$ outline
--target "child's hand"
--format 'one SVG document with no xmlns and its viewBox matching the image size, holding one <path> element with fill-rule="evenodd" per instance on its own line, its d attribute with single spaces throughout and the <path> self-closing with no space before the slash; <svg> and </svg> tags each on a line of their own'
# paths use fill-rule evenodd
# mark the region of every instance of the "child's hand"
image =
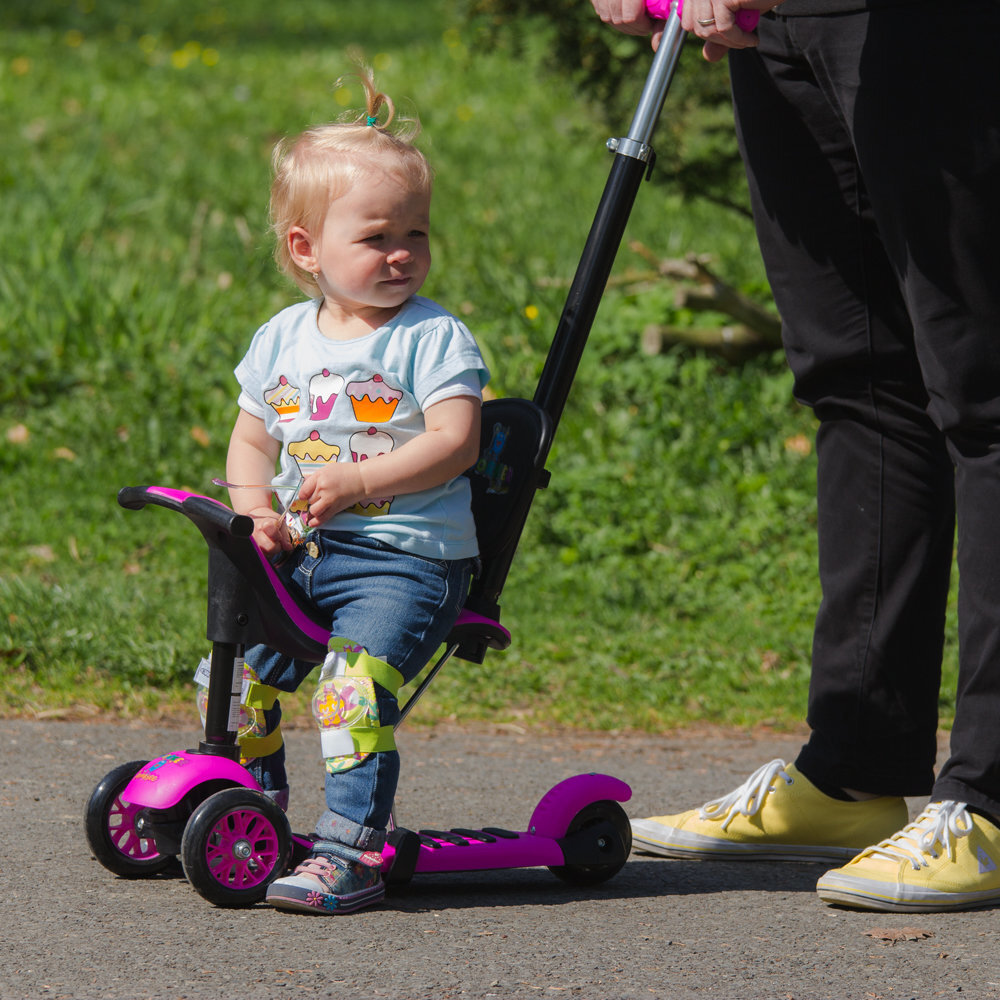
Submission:
<svg viewBox="0 0 1000 1000">
<path fill-rule="evenodd" d="M 317 527 L 329 518 L 366 498 L 359 463 L 346 463 L 332 463 L 307 477 L 300 488 L 297 500 L 306 502 L 307 508 L 302 514 L 302 520 L 307 527 Z"/>
<path fill-rule="evenodd" d="M 254 521 L 254 528 L 253 537 L 264 556 L 270 559 L 274 556 L 292 550 L 293 544 L 288 529 L 282 517 L 274 509 L 261 507 L 248 512 Z"/>
</svg>

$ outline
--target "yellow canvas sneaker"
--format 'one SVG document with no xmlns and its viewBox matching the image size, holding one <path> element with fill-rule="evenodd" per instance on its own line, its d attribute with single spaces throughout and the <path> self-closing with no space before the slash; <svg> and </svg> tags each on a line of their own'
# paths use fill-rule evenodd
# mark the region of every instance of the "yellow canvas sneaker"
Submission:
<svg viewBox="0 0 1000 1000">
<path fill-rule="evenodd" d="M 634 848 L 666 857 L 692 859 L 829 861 L 850 859 L 865 847 L 899 829 L 909 816 L 903 797 L 882 797 L 857 802 L 834 799 L 820 791 L 794 767 L 777 758 L 760 768 L 737 789 L 698 808 L 680 814 L 631 820 Z"/>
<path fill-rule="evenodd" d="M 865 850 L 843 867 L 827 872 L 818 882 L 817 891 L 821 899 L 828 903 L 869 910 L 901 912 L 918 912 L 974 908 L 1000 904 L 1000 829 L 980 816 L 969 813 L 963 802 L 943 801 L 930 803 L 917 819 L 889 838 Z"/>
</svg>

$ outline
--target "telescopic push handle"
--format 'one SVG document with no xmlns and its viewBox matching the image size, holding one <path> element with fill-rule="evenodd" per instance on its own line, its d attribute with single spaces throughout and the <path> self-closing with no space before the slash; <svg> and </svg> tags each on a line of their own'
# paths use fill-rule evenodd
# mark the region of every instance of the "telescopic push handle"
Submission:
<svg viewBox="0 0 1000 1000">
<path fill-rule="evenodd" d="M 646 0 L 647 11 L 652 18 L 666 21 L 673 10 L 680 18 L 683 7 L 683 0 Z M 742 9 L 736 13 L 735 20 L 738 27 L 747 32 L 755 30 L 760 19 L 760 12 L 755 10 Z"/>
</svg>

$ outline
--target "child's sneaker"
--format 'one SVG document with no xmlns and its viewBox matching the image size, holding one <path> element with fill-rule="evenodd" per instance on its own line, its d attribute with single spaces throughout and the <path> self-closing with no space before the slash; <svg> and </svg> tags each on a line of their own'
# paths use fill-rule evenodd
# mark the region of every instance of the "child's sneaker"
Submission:
<svg viewBox="0 0 1000 1000">
<path fill-rule="evenodd" d="M 821 792 L 794 767 L 777 758 L 757 770 L 745 783 L 727 795 L 686 813 L 631 820 L 634 847 L 646 852 L 674 858 L 695 859 L 827 861 L 850 859 L 866 846 L 896 830 L 908 817 L 904 798 L 882 797 L 857 802 L 834 799 Z"/>
<path fill-rule="evenodd" d="M 332 915 L 353 912 L 382 900 L 385 894 L 385 887 L 381 875 L 382 856 L 375 851 L 362 852 L 338 846 L 336 854 L 329 850 L 315 851 L 295 868 L 292 874 L 276 880 L 268 888 L 265 901 L 279 909 Z"/>
<path fill-rule="evenodd" d="M 887 839 L 865 850 L 843 867 L 827 872 L 817 883 L 817 892 L 824 902 L 861 909 L 881 911 L 930 911 L 973 908 L 1000 904 L 1000 828 L 982 817 L 968 812 L 964 802 L 944 801 L 930 803 L 917 819 Z"/>
</svg>

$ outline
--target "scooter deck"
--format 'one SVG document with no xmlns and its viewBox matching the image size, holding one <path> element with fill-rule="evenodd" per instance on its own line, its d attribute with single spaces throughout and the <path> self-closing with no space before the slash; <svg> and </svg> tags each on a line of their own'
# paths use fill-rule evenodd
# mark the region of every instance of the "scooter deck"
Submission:
<svg viewBox="0 0 1000 1000">
<path fill-rule="evenodd" d="M 382 852 L 384 860 L 383 871 L 388 883 L 408 881 L 413 874 L 492 870 L 546 866 L 561 866 L 567 862 L 557 841 L 552 838 L 490 827 L 479 830 L 460 828 L 444 831 L 425 829 L 415 832 L 400 828 L 392 832 Z"/>
</svg>

